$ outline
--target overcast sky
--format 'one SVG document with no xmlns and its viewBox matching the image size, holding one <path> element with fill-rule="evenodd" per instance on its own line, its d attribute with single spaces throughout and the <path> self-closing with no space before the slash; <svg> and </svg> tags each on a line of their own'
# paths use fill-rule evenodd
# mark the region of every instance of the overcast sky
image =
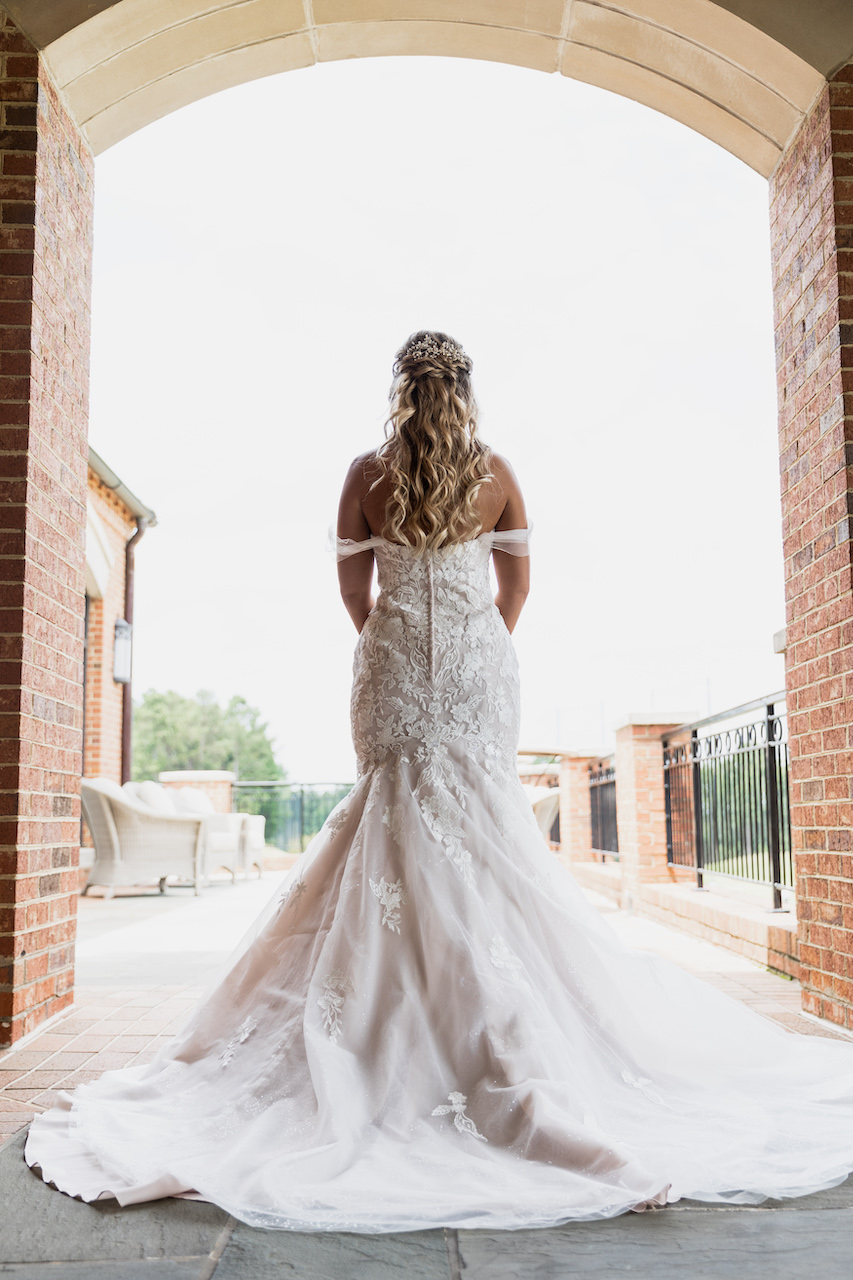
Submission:
<svg viewBox="0 0 853 1280">
<path fill-rule="evenodd" d="M 522 667 L 522 746 L 606 750 L 627 715 L 652 711 L 681 720 L 781 689 L 785 677 L 771 637 L 784 622 L 766 182 L 733 157 L 674 121 L 598 89 L 524 69 L 448 59 L 371 59 L 313 67 L 230 90 L 168 117 L 106 152 L 97 163 L 91 444 L 160 519 L 138 548 L 134 687 L 240 694 L 257 704 L 272 726 L 280 759 L 295 780 L 348 780 L 355 773 L 347 714 L 354 630 L 337 597 L 334 564 L 324 545 L 349 460 L 382 440 L 393 351 L 420 327 L 447 329 L 472 356 L 484 438 L 514 463 L 534 526 L 533 591 L 515 635 Z"/>
</svg>

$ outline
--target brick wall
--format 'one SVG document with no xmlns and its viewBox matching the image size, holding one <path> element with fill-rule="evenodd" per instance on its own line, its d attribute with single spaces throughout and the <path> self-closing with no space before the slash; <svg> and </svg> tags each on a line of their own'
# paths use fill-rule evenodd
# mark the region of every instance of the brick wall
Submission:
<svg viewBox="0 0 853 1280">
<path fill-rule="evenodd" d="M 81 723 L 87 395 L 93 168 L 91 158 L 29 44 L 0 9 L 0 467 L 0 842 L 0 1045 L 16 1040 L 72 1001 L 81 756 Z"/>
<path fill-rule="evenodd" d="M 851 574 L 851 514 L 853 510 L 853 66 L 848 66 L 829 85 L 771 180 L 771 220 L 779 405 L 780 456 L 787 613 L 787 678 L 791 763 L 791 811 L 796 862 L 800 957 L 805 1009 L 853 1028 L 853 578 Z"/>
<path fill-rule="evenodd" d="M 594 860 L 592 848 L 589 773 L 590 766 L 597 763 L 598 757 L 566 754 L 561 757 L 560 782 L 560 819 L 561 851 L 570 862 Z"/>
<path fill-rule="evenodd" d="M 615 758 L 617 818 L 622 905 L 631 909 L 641 884 L 653 882 L 673 882 L 678 878 L 676 869 L 667 864 L 667 852 L 662 734 L 675 726 L 671 724 L 651 723 L 637 719 L 617 729 Z"/>
<path fill-rule="evenodd" d="M 105 776 L 121 783 L 122 696 L 124 687 L 113 680 L 114 627 L 117 619 L 124 616 L 125 598 L 125 545 L 136 529 L 136 521 L 128 507 L 89 469 L 89 497 L 107 536 L 114 559 L 106 592 L 102 598 L 92 598 L 89 602 L 86 659 L 86 685 L 83 772 L 86 777 Z"/>
</svg>

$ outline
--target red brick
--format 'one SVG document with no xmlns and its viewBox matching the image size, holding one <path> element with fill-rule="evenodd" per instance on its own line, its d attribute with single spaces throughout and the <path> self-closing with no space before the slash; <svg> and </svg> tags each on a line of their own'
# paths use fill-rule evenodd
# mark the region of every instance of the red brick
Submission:
<svg viewBox="0 0 853 1280">
<path fill-rule="evenodd" d="M 5 49 L 5 79 L 0 81 L 0 104 L 4 104 L 0 172 L 0 420 L 15 430 L 15 452 L 0 455 L 5 501 L 0 504 L 0 546 L 14 546 L 14 558 L 0 561 L 0 746 L 0 839 L 14 880 L 0 882 L 0 894 L 12 897 L 0 910 L 0 931 L 18 930 L 12 949 L 21 959 L 14 969 L 15 987 L 4 1013 L 13 1015 L 12 1041 L 71 1000 L 73 984 L 73 951 L 81 746 L 83 540 L 86 492 L 86 425 L 93 162 L 26 38 L 7 22 L 0 32 L 0 52 Z"/>
<path fill-rule="evenodd" d="M 804 1007 L 842 1022 L 853 1010 L 848 964 L 853 958 L 853 880 L 850 867 L 853 836 L 853 629 L 853 569 L 849 496 L 853 491 L 853 221 L 853 132 L 853 92 L 853 64 L 839 73 L 813 109 L 770 182 L 778 380 L 788 652 L 787 657 L 792 834 L 797 864 Z"/>
</svg>

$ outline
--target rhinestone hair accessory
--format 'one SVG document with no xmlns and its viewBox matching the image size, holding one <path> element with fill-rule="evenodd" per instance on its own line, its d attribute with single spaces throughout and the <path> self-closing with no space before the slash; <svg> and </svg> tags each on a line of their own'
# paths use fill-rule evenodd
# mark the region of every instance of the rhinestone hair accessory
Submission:
<svg viewBox="0 0 853 1280">
<path fill-rule="evenodd" d="M 453 368 L 460 368 L 467 372 L 471 372 L 472 362 L 462 348 L 453 341 L 449 339 L 439 343 L 432 335 L 420 339 L 404 350 L 401 359 L 434 359 L 443 361 Z"/>
</svg>

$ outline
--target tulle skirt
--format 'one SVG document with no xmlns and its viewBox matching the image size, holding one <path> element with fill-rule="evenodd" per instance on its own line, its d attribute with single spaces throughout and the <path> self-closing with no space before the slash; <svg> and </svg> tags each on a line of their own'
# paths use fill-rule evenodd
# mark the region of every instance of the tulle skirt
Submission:
<svg viewBox="0 0 853 1280">
<path fill-rule="evenodd" d="M 791 1034 L 658 957 L 624 948 L 543 842 L 523 790 L 512 771 L 486 767 L 462 749 L 449 754 L 454 786 L 430 793 L 422 767 L 398 757 L 368 771 L 331 817 L 179 1035 L 148 1065 L 108 1072 L 34 1119 L 25 1158 L 62 1191 L 90 1200 L 109 1195 L 126 1204 L 187 1192 L 214 1202 L 246 1223 L 266 1228 L 390 1232 L 438 1226 L 516 1228 L 609 1217 L 645 1203 L 685 1197 L 730 1204 L 801 1195 L 842 1182 L 853 1167 L 853 1044 Z"/>
</svg>

